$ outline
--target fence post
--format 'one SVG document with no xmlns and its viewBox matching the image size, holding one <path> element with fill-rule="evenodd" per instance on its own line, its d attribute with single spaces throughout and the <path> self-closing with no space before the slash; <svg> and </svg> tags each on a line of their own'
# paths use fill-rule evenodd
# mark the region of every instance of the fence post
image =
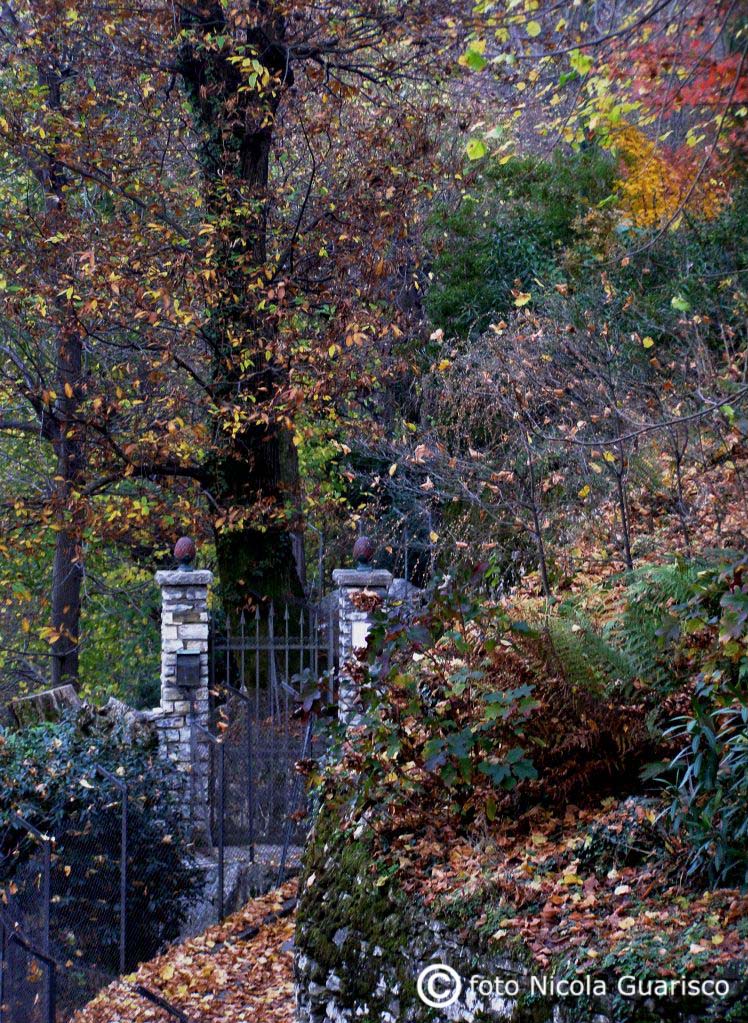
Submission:
<svg viewBox="0 0 748 1023">
<path fill-rule="evenodd" d="M 250 702 L 247 698 L 245 705 L 247 724 L 247 788 L 248 810 L 248 836 L 250 856 L 250 863 L 254 864 L 255 858 L 254 819 L 255 808 L 253 742 L 253 721 Z"/>
<path fill-rule="evenodd" d="M 360 693 L 352 675 L 345 670 L 345 662 L 353 657 L 357 650 L 365 648 L 375 611 L 383 606 L 393 579 L 390 571 L 372 568 L 370 563 L 375 553 L 374 546 L 370 539 L 364 536 L 358 538 L 353 549 L 353 555 L 358 564 L 352 569 L 338 569 L 333 572 L 333 580 L 339 591 L 339 658 L 341 667 L 339 685 L 339 719 L 348 725 L 355 724 L 360 703 Z"/>
<path fill-rule="evenodd" d="M 6 928 L 4 919 L 0 912 L 0 1023 L 5 1023 L 5 984 L 7 964 L 6 960 L 7 956 L 6 951 Z"/>
<path fill-rule="evenodd" d="M 42 946 L 41 952 L 33 951 L 36 955 L 52 964 L 46 975 L 45 984 L 45 1004 L 47 1017 L 51 1020 L 54 1009 L 55 1002 L 54 975 L 54 965 L 49 957 L 50 949 L 51 884 L 51 852 L 53 839 L 49 836 L 44 834 L 33 825 L 18 814 L 11 814 L 11 822 L 27 831 L 43 846 L 43 869 L 41 894 L 43 907 Z M 18 940 L 18 935 L 12 934 L 10 940 Z"/>
<path fill-rule="evenodd" d="M 218 837 L 218 875 L 219 897 L 219 922 L 224 921 L 225 911 L 224 899 L 225 875 L 225 750 L 224 741 L 219 741 L 217 746 L 218 752 L 218 800 L 219 804 Z"/>
<path fill-rule="evenodd" d="M 126 971 L 126 957 L 127 923 L 126 917 L 127 903 L 127 868 L 129 793 L 127 783 L 98 764 L 95 771 L 119 790 L 122 802 L 120 845 L 120 927 L 119 950 L 119 971 L 122 976 Z"/>
<path fill-rule="evenodd" d="M 209 753 L 207 740 L 200 730 L 207 731 L 209 712 L 209 634 L 208 595 L 213 576 L 211 572 L 194 570 L 191 563 L 195 555 L 194 542 L 184 537 L 175 545 L 175 556 L 180 563 L 177 570 L 156 572 L 156 580 L 162 592 L 161 657 L 161 715 L 156 721 L 160 739 L 160 752 L 175 766 L 175 791 L 185 807 L 185 814 L 196 840 L 203 841 L 209 836 Z"/>
</svg>

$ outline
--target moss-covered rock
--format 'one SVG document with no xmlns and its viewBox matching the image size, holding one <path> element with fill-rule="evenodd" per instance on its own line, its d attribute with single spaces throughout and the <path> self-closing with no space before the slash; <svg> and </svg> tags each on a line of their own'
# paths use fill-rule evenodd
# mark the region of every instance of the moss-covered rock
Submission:
<svg viewBox="0 0 748 1023">
<path fill-rule="evenodd" d="M 617 984 L 625 975 L 649 984 L 654 978 L 645 958 L 638 957 L 636 940 L 631 940 L 627 957 L 602 960 L 594 977 L 579 976 L 574 945 L 554 951 L 551 964 L 543 970 L 534 966 L 531 954 L 516 935 L 508 934 L 499 946 L 486 938 L 493 916 L 505 912 L 497 903 L 495 914 L 488 903 L 474 904 L 471 899 L 439 899 L 427 907 L 419 896 L 404 892 L 392 867 L 377 859 L 373 834 L 365 824 L 347 827 L 343 802 L 330 801 L 323 807 L 308 847 L 300 887 L 295 966 L 298 1001 L 298 1023 L 426 1023 L 447 1020 L 466 1023 L 682 1023 L 748 1023 L 748 998 L 742 968 L 735 971 L 728 998 L 683 996 L 675 985 L 673 996 L 621 993 Z M 438 1009 L 427 1006 L 418 993 L 418 980 L 424 968 L 441 963 L 453 969 L 462 983 L 458 998 Z M 728 976 L 721 970 L 710 979 Z M 447 991 L 439 982 L 436 993 Z"/>
</svg>

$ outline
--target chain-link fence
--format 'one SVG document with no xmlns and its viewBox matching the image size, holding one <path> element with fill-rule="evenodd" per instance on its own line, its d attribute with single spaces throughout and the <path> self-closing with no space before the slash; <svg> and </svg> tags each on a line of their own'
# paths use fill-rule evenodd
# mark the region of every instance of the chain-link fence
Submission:
<svg viewBox="0 0 748 1023">
<path fill-rule="evenodd" d="M 151 845 L 151 835 L 161 835 L 162 826 L 151 818 L 156 812 L 126 780 L 99 766 L 92 774 L 76 779 L 82 791 L 70 790 L 67 811 L 52 834 L 44 834 L 20 814 L 11 816 L 1 844 L 6 853 L 0 865 L 0 1023 L 62 1023 L 112 980 L 156 954 L 166 941 L 177 938 L 184 914 L 176 901 L 162 898 L 166 871 L 173 889 L 184 882 L 186 900 L 198 884 L 199 872 L 191 867 L 191 849 L 169 849 L 167 859 L 159 846 L 152 855 L 143 855 L 144 844 Z M 130 822 L 133 806 L 136 811 L 135 823 Z"/>
</svg>

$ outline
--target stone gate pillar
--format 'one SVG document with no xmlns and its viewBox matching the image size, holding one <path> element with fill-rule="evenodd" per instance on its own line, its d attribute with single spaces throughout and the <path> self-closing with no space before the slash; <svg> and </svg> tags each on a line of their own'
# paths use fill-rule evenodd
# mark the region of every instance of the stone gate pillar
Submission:
<svg viewBox="0 0 748 1023">
<path fill-rule="evenodd" d="M 360 706 L 360 691 L 353 673 L 346 670 L 346 662 L 350 663 L 357 651 L 365 648 L 375 612 L 384 605 L 393 577 L 389 571 L 370 567 L 370 562 L 374 554 L 374 547 L 369 537 L 360 537 L 354 546 L 353 555 L 358 565 L 352 569 L 338 569 L 333 572 L 333 580 L 339 591 L 339 661 L 340 665 L 339 690 L 339 719 L 346 724 L 355 724 L 357 711 Z"/>
<path fill-rule="evenodd" d="M 208 595 L 213 576 L 212 572 L 193 569 L 192 562 L 195 556 L 195 545 L 189 538 L 178 540 L 174 553 L 180 565 L 176 570 L 156 572 L 156 579 L 162 595 L 161 639 L 161 688 L 160 711 L 157 721 L 161 754 L 173 765 L 175 786 L 196 840 L 203 840 L 209 833 L 209 740 L 201 729 L 207 730 L 209 721 L 209 675 L 208 652 L 209 632 Z"/>
</svg>

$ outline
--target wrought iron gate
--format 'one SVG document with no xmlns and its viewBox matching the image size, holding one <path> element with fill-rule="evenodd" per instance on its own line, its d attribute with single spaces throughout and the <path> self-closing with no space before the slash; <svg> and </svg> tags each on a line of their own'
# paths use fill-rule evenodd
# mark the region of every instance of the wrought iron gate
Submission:
<svg viewBox="0 0 748 1023">
<path fill-rule="evenodd" d="M 298 860 L 306 832 L 304 786 L 295 765 L 313 756 L 322 730 L 301 709 L 308 688 L 324 684 L 332 703 L 336 660 L 334 610 L 287 605 L 277 610 L 272 602 L 264 610 L 258 608 L 251 617 L 242 615 L 237 629 L 213 634 L 211 641 L 211 730 L 217 741 L 211 743 L 211 826 L 226 847 L 246 847 L 251 861 L 269 866 L 277 865 L 281 876 Z"/>
</svg>

